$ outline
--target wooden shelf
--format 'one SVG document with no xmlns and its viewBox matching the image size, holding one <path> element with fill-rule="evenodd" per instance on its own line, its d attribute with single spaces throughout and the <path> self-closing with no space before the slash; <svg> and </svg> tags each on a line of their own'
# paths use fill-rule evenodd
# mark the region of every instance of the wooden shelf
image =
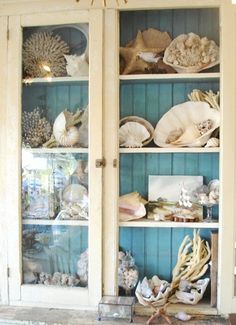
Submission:
<svg viewBox="0 0 236 325">
<path fill-rule="evenodd" d="M 88 220 L 57 220 L 39 219 L 23 219 L 22 223 L 25 225 L 46 225 L 53 226 L 57 225 L 66 226 L 88 226 L 89 223 Z"/>
<path fill-rule="evenodd" d="M 174 74 L 142 74 L 124 75 L 120 75 L 119 79 L 123 81 L 134 80 L 181 80 L 200 79 L 198 80 L 206 79 L 215 80 L 220 78 L 220 73 L 218 72 L 213 72 L 211 73 L 190 73 L 182 74 L 178 73 Z"/>
<path fill-rule="evenodd" d="M 89 77 L 74 77 L 66 76 L 68 77 L 63 77 L 45 78 L 32 78 L 24 79 L 23 78 L 22 83 L 26 85 L 30 85 L 33 83 L 58 83 L 69 82 L 73 82 L 88 81 L 89 79 Z"/>
<path fill-rule="evenodd" d="M 211 228 L 218 229 L 219 227 L 219 223 L 217 222 L 208 223 L 206 222 L 177 222 L 165 221 L 167 222 L 161 221 L 156 221 L 148 219 L 140 219 L 139 221 L 135 221 L 119 222 L 119 226 L 122 227 L 131 227 L 136 228 L 140 227 L 153 228 L 196 228 L 213 229 Z"/>
<path fill-rule="evenodd" d="M 70 148 L 59 147 L 55 148 L 23 148 L 21 149 L 29 152 L 38 154 L 53 153 L 88 153 L 89 151 L 89 149 L 87 148 Z"/>
<path fill-rule="evenodd" d="M 218 147 L 210 148 L 200 147 L 183 147 L 175 147 L 166 148 L 154 147 L 144 147 L 140 148 L 120 148 L 119 151 L 121 153 L 218 153 L 220 152 L 220 148 Z"/>
</svg>

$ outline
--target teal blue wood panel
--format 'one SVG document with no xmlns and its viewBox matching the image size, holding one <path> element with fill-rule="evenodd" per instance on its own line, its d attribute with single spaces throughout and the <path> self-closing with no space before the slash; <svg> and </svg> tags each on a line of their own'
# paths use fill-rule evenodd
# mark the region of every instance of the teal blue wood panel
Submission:
<svg viewBox="0 0 236 325">
<path fill-rule="evenodd" d="M 126 45 L 131 40 L 135 38 L 138 30 L 143 30 L 149 28 L 155 28 L 169 33 L 172 38 L 174 38 L 181 34 L 193 32 L 200 35 L 201 37 L 206 36 L 210 39 L 213 39 L 219 45 L 219 10 L 216 8 L 207 8 L 205 9 L 176 9 L 170 10 L 168 9 L 144 11 L 130 11 L 121 12 L 120 17 L 120 37 L 122 46 Z"/>
<path fill-rule="evenodd" d="M 185 236 L 189 235 L 192 239 L 194 230 L 186 228 L 132 228 L 120 227 L 120 249 L 127 251 L 131 251 L 131 253 L 134 257 L 139 270 L 139 279 L 142 280 L 144 276 L 151 277 L 156 274 L 161 278 L 170 281 L 172 277 L 172 271 L 177 261 L 178 250 Z M 210 243 L 211 229 L 201 229 L 200 232 L 201 237 Z"/>
<path fill-rule="evenodd" d="M 194 89 L 198 89 L 205 91 L 210 89 L 216 92 L 219 90 L 219 81 L 200 81 L 194 80 L 186 82 L 178 82 L 174 81 L 122 81 L 120 87 L 120 118 L 131 115 L 136 115 L 146 119 L 155 127 L 158 121 L 172 106 L 188 101 L 188 94 Z"/>
<path fill-rule="evenodd" d="M 61 83 L 55 84 L 49 83 L 37 84 L 33 84 L 29 86 L 24 86 L 22 93 L 22 109 L 25 111 L 33 111 L 34 108 L 38 107 L 42 109 L 45 113 L 46 117 L 53 123 L 55 119 L 63 110 L 67 109 L 72 112 L 74 112 L 79 108 L 85 108 L 88 104 L 88 82 L 82 82 L 72 83 L 67 82 L 65 83 Z"/>
</svg>

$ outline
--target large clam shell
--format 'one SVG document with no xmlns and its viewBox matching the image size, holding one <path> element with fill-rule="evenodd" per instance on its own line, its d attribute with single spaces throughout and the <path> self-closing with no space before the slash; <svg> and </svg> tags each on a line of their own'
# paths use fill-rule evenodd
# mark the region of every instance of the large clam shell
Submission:
<svg viewBox="0 0 236 325">
<path fill-rule="evenodd" d="M 148 144 L 148 143 L 152 141 L 153 137 L 154 129 L 152 125 L 146 120 L 140 117 L 136 116 L 127 116 L 120 120 L 119 139 L 120 146 L 129 147 L 141 147 Z"/>
<path fill-rule="evenodd" d="M 79 204 L 83 204 L 86 199 L 88 195 L 88 191 L 87 191 L 86 187 L 83 186 L 79 184 L 71 184 L 67 186 L 66 186 L 64 190 L 63 189 L 62 197 L 64 201 L 69 202 L 74 202 Z"/>
<path fill-rule="evenodd" d="M 211 108 L 208 103 L 204 102 L 196 102 L 188 101 L 173 107 L 165 114 L 162 117 L 157 124 L 154 133 L 154 141 L 157 146 L 162 147 L 200 147 L 206 144 L 211 135 L 214 130 L 220 126 L 220 112 L 215 109 Z M 191 131 L 191 127 L 207 120 L 211 120 L 212 124 L 211 129 L 202 135 L 199 136 L 199 134 Z M 189 139 L 185 137 L 184 141 L 181 143 L 177 141 L 171 143 L 167 143 L 167 139 L 172 132 L 178 131 L 182 129 L 183 133 L 187 130 L 186 132 Z"/>
<path fill-rule="evenodd" d="M 179 73 L 195 73 L 205 69 L 208 69 L 220 63 L 219 52 L 219 48 L 213 40 L 208 40 L 207 37 L 200 38 L 200 36 L 193 33 L 187 34 L 182 34 L 176 37 L 166 49 L 164 55 L 163 62 L 168 65 L 175 69 Z"/>
</svg>

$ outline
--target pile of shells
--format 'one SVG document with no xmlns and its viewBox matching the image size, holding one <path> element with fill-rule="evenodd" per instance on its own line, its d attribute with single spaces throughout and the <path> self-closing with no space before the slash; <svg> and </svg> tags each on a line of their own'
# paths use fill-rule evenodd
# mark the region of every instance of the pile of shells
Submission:
<svg viewBox="0 0 236 325">
<path fill-rule="evenodd" d="M 57 272 L 56 272 L 52 275 L 48 273 L 42 272 L 39 274 L 39 278 L 38 283 L 40 284 L 49 285 L 62 286 L 66 286 L 73 287 L 78 285 L 80 281 L 73 275 L 65 273 Z"/>
</svg>

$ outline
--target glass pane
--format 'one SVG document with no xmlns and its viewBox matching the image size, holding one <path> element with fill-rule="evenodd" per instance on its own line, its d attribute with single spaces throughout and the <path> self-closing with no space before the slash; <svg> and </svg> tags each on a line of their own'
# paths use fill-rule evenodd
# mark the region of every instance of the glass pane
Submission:
<svg viewBox="0 0 236 325">
<path fill-rule="evenodd" d="M 28 27 L 23 29 L 22 62 L 23 81 L 22 92 L 22 221 L 22 248 L 23 270 L 22 282 L 26 284 L 36 284 L 75 287 L 88 285 L 88 230 L 89 208 L 88 167 L 88 145 L 89 141 L 88 130 L 88 76 L 89 72 L 88 43 L 88 24 L 63 25 L 38 27 Z"/>
</svg>

